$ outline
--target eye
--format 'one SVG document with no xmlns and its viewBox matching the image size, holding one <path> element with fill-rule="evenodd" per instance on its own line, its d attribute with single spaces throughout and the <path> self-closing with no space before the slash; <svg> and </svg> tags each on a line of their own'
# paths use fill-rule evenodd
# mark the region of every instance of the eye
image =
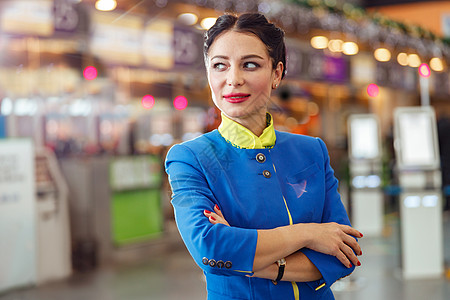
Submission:
<svg viewBox="0 0 450 300">
<path fill-rule="evenodd" d="M 255 69 L 259 67 L 260 67 L 260 65 L 254 62 L 245 62 L 244 64 L 244 68 L 247 69 Z"/>
<path fill-rule="evenodd" d="M 223 63 L 214 63 L 213 65 L 213 69 L 220 71 L 224 70 L 226 69 L 226 65 Z"/>
</svg>

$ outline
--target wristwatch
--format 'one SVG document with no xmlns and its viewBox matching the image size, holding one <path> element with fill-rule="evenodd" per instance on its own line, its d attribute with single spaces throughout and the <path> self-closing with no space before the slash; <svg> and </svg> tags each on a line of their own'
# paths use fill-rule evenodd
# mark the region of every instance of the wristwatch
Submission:
<svg viewBox="0 0 450 300">
<path fill-rule="evenodd" d="M 271 281 L 275 285 L 277 285 L 278 281 L 280 281 L 282 278 L 284 274 L 286 263 L 286 262 L 285 258 L 283 258 L 277 261 L 277 263 L 279 268 L 278 271 L 278 275 L 276 279 Z"/>
</svg>

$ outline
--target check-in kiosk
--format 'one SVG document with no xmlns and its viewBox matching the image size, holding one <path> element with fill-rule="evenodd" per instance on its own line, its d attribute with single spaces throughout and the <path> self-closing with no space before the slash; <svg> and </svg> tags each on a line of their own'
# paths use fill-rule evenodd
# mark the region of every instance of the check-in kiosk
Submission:
<svg viewBox="0 0 450 300">
<path fill-rule="evenodd" d="M 69 191 L 70 222 L 72 250 L 72 265 L 75 270 L 84 271 L 90 270 L 109 261 L 113 250 L 111 246 L 110 203 L 110 191 L 108 179 L 108 171 L 110 159 L 109 156 L 103 155 L 101 156 L 66 157 L 59 160 L 62 173 L 66 179 Z"/>
<path fill-rule="evenodd" d="M 52 152 L 44 148 L 36 149 L 35 158 L 36 199 L 37 219 L 37 275 L 37 283 L 40 284 L 68 277 L 71 273 L 71 244 L 69 220 L 68 197 L 68 188 L 60 169 L 55 156 Z"/>
<path fill-rule="evenodd" d="M 402 190 L 400 197 L 402 268 L 403 277 L 407 279 L 414 278 L 434 277 L 441 276 L 444 270 L 443 253 L 443 233 L 441 180 L 439 155 L 435 113 L 432 107 L 402 107 L 396 109 L 394 113 L 394 143 L 397 159 L 397 168 L 398 180 Z"/>
<path fill-rule="evenodd" d="M 351 218 L 353 226 L 362 232 L 367 236 L 374 236 L 381 235 L 383 227 L 383 217 L 384 211 L 383 194 L 381 188 L 381 175 L 382 171 L 381 154 L 381 138 L 379 121 L 376 115 L 372 114 L 354 114 L 349 117 L 348 122 L 349 141 L 350 179 Z"/>
<path fill-rule="evenodd" d="M 36 256 L 37 246 L 36 229 L 34 163 L 33 159 L 34 149 L 33 142 L 29 139 L 0 139 L 0 293 L 6 290 L 36 284 Z"/>
</svg>

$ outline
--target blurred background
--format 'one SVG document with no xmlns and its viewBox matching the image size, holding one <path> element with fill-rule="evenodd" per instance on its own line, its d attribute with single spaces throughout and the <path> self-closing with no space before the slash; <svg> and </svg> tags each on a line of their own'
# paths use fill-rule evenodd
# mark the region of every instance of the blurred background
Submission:
<svg viewBox="0 0 450 300">
<path fill-rule="evenodd" d="M 337 299 L 450 299 L 450 70 L 450 1 L 224 0 L 4 0 L 0 2 L 0 299 L 206 299 L 205 283 L 201 272 L 187 252 L 176 229 L 170 199 L 170 191 L 163 165 L 167 150 L 173 145 L 217 128 L 221 113 L 213 106 L 203 63 L 203 33 L 224 13 L 261 12 L 286 31 L 287 75 L 271 99 L 270 108 L 278 130 L 321 137 L 326 142 L 340 187 L 341 196 L 354 226 L 367 235 L 361 241 L 364 254 L 361 267 L 351 276 L 336 283 L 333 288 Z"/>
</svg>

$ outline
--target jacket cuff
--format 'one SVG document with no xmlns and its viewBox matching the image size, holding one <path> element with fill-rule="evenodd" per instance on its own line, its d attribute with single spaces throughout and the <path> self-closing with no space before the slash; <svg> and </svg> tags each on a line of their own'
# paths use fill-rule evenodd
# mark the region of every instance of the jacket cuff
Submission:
<svg viewBox="0 0 450 300">
<path fill-rule="evenodd" d="M 210 245 L 202 249 L 194 256 L 197 263 L 205 272 L 216 274 L 239 276 L 253 275 L 253 265 L 257 239 L 257 229 L 246 229 L 234 227 L 230 227 L 220 224 L 216 224 L 211 227 L 211 232 L 201 238 L 204 238 L 204 243 Z M 210 238 L 216 241 L 209 241 Z"/>
<path fill-rule="evenodd" d="M 316 267 L 322 275 L 322 279 L 315 281 L 307 282 L 307 285 L 314 290 L 318 291 L 319 290 L 326 287 L 330 288 L 332 284 L 339 279 L 347 276 L 352 273 L 355 268 L 354 265 L 350 268 L 345 267 L 336 257 L 318 252 L 310 249 L 305 248 L 301 250 Z"/>
</svg>

